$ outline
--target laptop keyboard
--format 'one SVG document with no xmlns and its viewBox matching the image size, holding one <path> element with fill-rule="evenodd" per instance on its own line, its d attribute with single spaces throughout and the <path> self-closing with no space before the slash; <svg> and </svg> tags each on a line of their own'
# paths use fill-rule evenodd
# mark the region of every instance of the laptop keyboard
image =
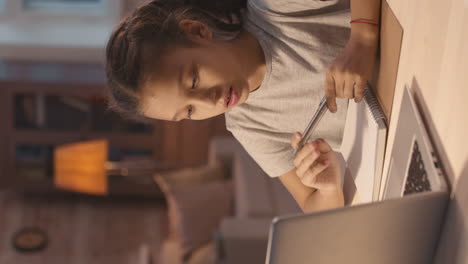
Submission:
<svg viewBox="0 0 468 264">
<path fill-rule="evenodd" d="M 427 191 L 431 191 L 431 187 L 420 151 L 418 146 L 418 142 L 415 141 L 411 158 L 410 165 L 408 170 L 408 174 L 405 186 L 404 195 Z"/>
</svg>

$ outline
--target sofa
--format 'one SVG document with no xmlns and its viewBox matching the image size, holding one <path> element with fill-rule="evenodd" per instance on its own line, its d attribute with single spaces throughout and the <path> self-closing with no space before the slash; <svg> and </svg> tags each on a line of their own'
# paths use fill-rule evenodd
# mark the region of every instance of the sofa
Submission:
<svg viewBox="0 0 468 264">
<path fill-rule="evenodd" d="M 196 179 L 198 170 L 189 169 L 184 172 L 178 171 L 176 175 L 166 175 L 166 180 L 160 177 L 156 180 L 165 193 L 168 202 L 169 228 L 169 235 L 160 248 L 153 253 L 156 263 L 163 264 L 195 264 L 204 263 L 234 264 L 264 263 L 265 259 L 270 225 L 274 217 L 284 215 L 302 213 L 292 197 L 278 179 L 268 177 L 236 140 L 231 137 L 215 137 L 210 142 L 208 153 L 208 163 L 203 170 L 208 171 L 212 169 L 210 177 L 219 175 L 219 167 L 224 171 L 220 173 L 228 178 L 222 181 L 229 186 L 226 190 L 222 190 L 218 187 L 211 189 L 211 193 L 203 192 L 191 196 L 190 200 L 180 204 L 175 200 L 186 195 L 178 195 L 168 189 L 168 183 L 176 177 L 184 179 L 184 188 L 182 194 L 192 191 L 197 188 L 220 183 L 212 180 L 206 181 L 207 174 L 200 178 L 205 178 L 203 183 Z M 203 231 L 208 242 L 190 251 L 189 256 L 183 245 L 185 234 Z M 223 208 L 213 209 L 220 204 L 221 200 L 228 201 L 227 210 L 219 215 L 214 225 L 213 218 L 203 214 L 210 212 L 212 217 L 214 211 L 221 212 Z M 203 197 L 216 195 L 220 200 L 205 200 L 206 204 L 201 205 L 191 201 L 199 200 Z M 211 221 L 212 225 L 201 227 L 200 222 Z M 186 209 L 176 211 L 181 208 Z"/>
<path fill-rule="evenodd" d="M 222 220 L 215 239 L 217 263 L 228 264 L 241 263 L 245 264 L 254 263 L 264 263 L 266 254 L 269 230 L 272 219 L 277 216 L 302 213 L 300 209 L 292 197 L 277 178 L 269 178 L 238 142 L 233 137 L 216 137 L 210 142 L 208 158 L 208 163 L 214 164 L 219 159 L 231 173 L 234 185 L 234 208 L 233 215 Z"/>
</svg>

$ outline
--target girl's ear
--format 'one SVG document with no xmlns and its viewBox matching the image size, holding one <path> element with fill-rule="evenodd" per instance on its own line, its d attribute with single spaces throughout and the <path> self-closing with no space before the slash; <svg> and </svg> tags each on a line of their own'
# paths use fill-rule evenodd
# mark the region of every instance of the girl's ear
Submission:
<svg viewBox="0 0 468 264">
<path fill-rule="evenodd" d="M 207 40 L 211 40 L 212 38 L 212 33 L 208 26 L 198 21 L 185 19 L 179 22 L 179 26 L 184 33 L 185 31 L 185 33 L 189 39 L 194 41 Z"/>
</svg>

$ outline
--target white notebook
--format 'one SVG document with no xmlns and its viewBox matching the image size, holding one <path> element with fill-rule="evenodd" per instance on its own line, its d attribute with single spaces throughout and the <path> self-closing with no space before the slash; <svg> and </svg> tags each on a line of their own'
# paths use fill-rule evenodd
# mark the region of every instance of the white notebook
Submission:
<svg viewBox="0 0 468 264">
<path fill-rule="evenodd" d="M 385 116 L 375 96 L 373 91 L 370 87 L 366 87 L 364 98 L 360 103 L 355 103 L 353 99 L 349 101 L 348 109 L 342 144 L 340 150 L 346 163 L 347 168 L 346 172 L 354 179 L 354 183 L 356 187 L 359 201 L 363 203 L 378 200 L 381 180 L 382 176 L 387 129 L 386 120 Z M 349 179 L 350 177 L 344 176 Z"/>
</svg>

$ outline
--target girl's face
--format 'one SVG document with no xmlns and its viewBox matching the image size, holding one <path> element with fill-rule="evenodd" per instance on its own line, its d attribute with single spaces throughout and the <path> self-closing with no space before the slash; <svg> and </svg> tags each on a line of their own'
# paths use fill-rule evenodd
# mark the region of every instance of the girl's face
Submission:
<svg viewBox="0 0 468 264">
<path fill-rule="evenodd" d="M 257 88 L 252 86 L 257 84 L 249 79 L 250 73 L 246 69 L 250 63 L 248 59 L 241 59 L 239 55 L 239 45 L 235 45 L 228 41 L 221 41 L 212 39 L 210 31 L 201 24 L 188 24 L 188 32 L 197 45 L 193 47 L 181 47 L 173 48 L 156 64 L 160 65 L 151 79 L 146 82 L 141 91 L 142 105 L 142 111 L 145 116 L 156 119 L 178 121 L 185 119 L 201 120 L 219 115 L 244 102 L 248 97 L 249 92 Z"/>
<path fill-rule="evenodd" d="M 249 92 L 249 86 L 240 64 L 233 55 L 224 48 L 213 45 L 204 45 L 191 48 L 181 48 L 173 49 L 163 60 L 160 69 L 142 89 L 143 114 L 148 117 L 163 120 L 179 121 L 185 119 L 201 120 L 219 115 L 242 103 L 247 99 Z"/>
</svg>

